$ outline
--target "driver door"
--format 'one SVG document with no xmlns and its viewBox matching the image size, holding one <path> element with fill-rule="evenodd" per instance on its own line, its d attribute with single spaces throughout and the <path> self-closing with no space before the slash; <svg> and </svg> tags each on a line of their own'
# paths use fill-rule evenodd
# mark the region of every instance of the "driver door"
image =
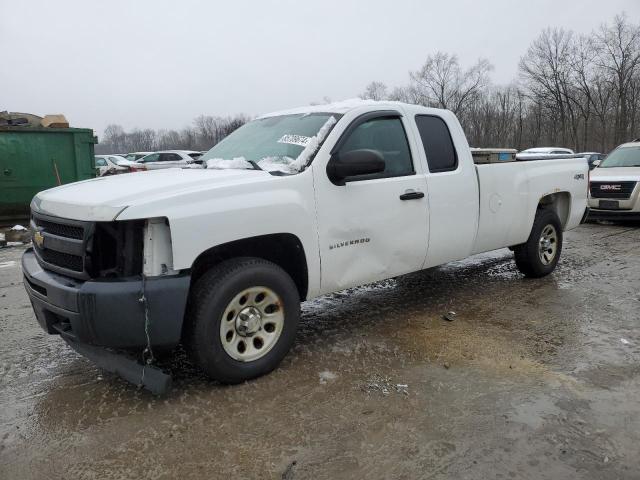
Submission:
<svg viewBox="0 0 640 480">
<path fill-rule="evenodd" d="M 343 185 L 334 184 L 328 177 L 324 164 L 314 164 L 314 174 L 321 260 L 321 291 L 325 293 L 388 278 L 420 269 L 425 261 L 428 235 L 427 184 L 414 145 L 410 145 L 406 132 L 408 128 L 401 114 L 395 111 L 367 113 L 355 119 L 344 131 L 331 153 L 343 153 L 354 150 L 371 149 L 380 153 L 385 161 L 385 170 L 379 173 L 347 178 Z"/>
</svg>

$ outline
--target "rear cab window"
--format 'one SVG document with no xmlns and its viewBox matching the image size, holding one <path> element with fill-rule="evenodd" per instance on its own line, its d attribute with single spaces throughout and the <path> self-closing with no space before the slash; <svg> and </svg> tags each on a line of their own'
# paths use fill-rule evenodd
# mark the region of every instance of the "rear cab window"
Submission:
<svg viewBox="0 0 640 480">
<path fill-rule="evenodd" d="M 448 127 L 443 119 L 437 116 L 424 114 L 415 116 L 415 120 L 425 153 L 430 173 L 446 172 L 456 170 L 458 166 L 458 156 Z"/>
</svg>

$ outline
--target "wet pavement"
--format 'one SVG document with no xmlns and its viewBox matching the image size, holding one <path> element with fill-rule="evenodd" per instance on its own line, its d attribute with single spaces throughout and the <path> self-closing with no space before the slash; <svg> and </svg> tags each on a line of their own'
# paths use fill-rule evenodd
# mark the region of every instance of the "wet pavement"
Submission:
<svg viewBox="0 0 640 480">
<path fill-rule="evenodd" d="M 640 226 L 584 225 L 566 235 L 563 256 L 556 273 L 543 279 L 525 280 L 517 271 L 507 249 L 426 271 L 324 297 L 304 304 L 302 324 L 293 350 L 273 374 L 238 386 L 220 386 L 205 379 L 180 356 L 166 365 L 174 372 L 174 391 L 160 399 L 99 370 L 69 349 L 59 338 L 44 334 L 37 326 L 21 282 L 19 260 L 23 247 L 0 249 L 0 479 L 110 478 L 295 478 L 576 479 L 639 479 L 640 470 Z"/>
</svg>

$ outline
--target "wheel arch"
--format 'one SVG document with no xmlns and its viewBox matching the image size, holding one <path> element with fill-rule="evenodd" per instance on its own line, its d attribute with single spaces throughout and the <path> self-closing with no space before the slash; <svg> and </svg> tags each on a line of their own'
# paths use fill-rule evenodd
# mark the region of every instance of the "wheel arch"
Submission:
<svg viewBox="0 0 640 480">
<path fill-rule="evenodd" d="M 543 195 L 539 200 L 537 208 L 547 208 L 553 210 L 559 218 L 563 230 L 565 230 L 569 220 L 571 211 L 571 192 L 563 191 Z"/>
<path fill-rule="evenodd" d="M 279 266 L 289 274 L 296 285 L 301 301 L 306 299 L 309 284 L 307 260 L 303 245 L 299 238 L 295 235 L 290 233 L 277 233 L 257 236 L 236 240 L 215 246 L 201 253 L 194 261 L 191 268 L 191 287 L 207 271 L 224 260 L 240 257 L 255 257 L 270 261 Z"/>
</svg>

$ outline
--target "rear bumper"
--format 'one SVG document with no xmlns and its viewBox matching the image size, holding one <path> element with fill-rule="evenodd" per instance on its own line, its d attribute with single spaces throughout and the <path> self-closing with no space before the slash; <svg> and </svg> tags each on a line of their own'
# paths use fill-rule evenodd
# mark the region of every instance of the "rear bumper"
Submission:
<svg viewBox="0 0 640 480">
<path fill-rule="evenodd" d="M 640 221 L 640 211 L 610 210 L 602 210 L 591 208 L 588 215 L 587 220 L 591 220 L 632 221 Z"/>
<path fill-rule="evenodd" d="M 40 266 L 32 249 L 23 254 L 22 261 L 25 288 L 29 296 L 38 322 L 44 330 L 51 334 L 59 334 L 66 340 L 73 343 L 118 348 L 146 347 L 147 343 L 144 302 L 141 301 L 143 286 L 141 277 L 97 281 L 80 281 L 45 270 Z M 180 339 L 190 280 L 189 274 L 146 279 L 144 287 L 149 321 L 149 337 L 152 347 L 171 347 L 177 345 Z"/>
</svg>

